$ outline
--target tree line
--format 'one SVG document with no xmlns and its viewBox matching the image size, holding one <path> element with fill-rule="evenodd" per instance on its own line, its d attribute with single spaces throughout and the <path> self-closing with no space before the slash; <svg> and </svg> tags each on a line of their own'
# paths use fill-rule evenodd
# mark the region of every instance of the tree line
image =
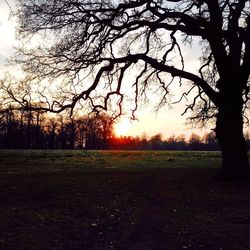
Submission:
<svg viewBox="0 0 250 250">
<path fill-rule="evenodd" d="M 18 110 L 11 107 L 0 112 L 0 148 L 13 149 L 103 149 L 134 150 L 220 150 L 218 143 L 213 132 L 200 136 L 194 133 L 188 138 L 183 135 L 175 136 L 174 134 L 166 139 L 160 134 L 149 137 L 144 133 L 143 135 L 134 137 L 130 136 L 116 136 L 114 130 L 115 121 L 111 116 L 104 114 L 76 115 L 72 116 L 64 114 L 59 114 L 51 116 L 44 112 L 40 112 L 29 110 Z"/>
<path fill-rule="evenodd" d="M 133 149 L 136 150 L 188 150 L 211 151 L 215 151 L 220 150 L 219 145 L 215 137 L 214 132 L 210 132 L 212 133 L 207 133 L 202 136 L 197 135 L 199 134 L 192 133 L 188 139 L 183 135 L 176 136 L 172 135 L 165 140 L 160 133 L 152 136 L 148 138 L 145 134 L 140 137 L 139 136 L 135 137 L 128 136 L 122 137 L 117 137 L 113 138 L 112 144 L 112 148 L 116 149 L 125 150 Z"/>
<path fill-rule="evenodd" d="M 104 114 L 96 115 L 81 115 L 73 116 L 62 114 L 51 116 L 44 112 L 37 112 L 29 110 L 16 110 L 11 107 L 10 108 L 0 111 L 0 148 L 15 149 L 106 149 L 113 132 L 113 126 L 114 122 L 109 116 Z"/>
</svg>

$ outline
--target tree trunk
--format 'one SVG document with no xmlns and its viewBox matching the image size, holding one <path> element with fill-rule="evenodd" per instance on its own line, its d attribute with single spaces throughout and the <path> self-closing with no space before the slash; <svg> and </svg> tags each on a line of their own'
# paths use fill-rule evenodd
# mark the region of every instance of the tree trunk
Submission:
<svg viewBox="0 0 250 250">
<path fill-rule="evenodd" d="M 243 133 L 243 126 L 242 105 L 236 105 L 235 100 L 231 100 L 231 103 L 224 103 L 223 107 L 220 107 L 217 117 L 216 130 L 216 135 L 221 147 L 222 155 L 222 165 L 220 170 L 217 176 L 216 175 L 216 180 L 250 180 L 250 171 L 248 159 L 248 155 L 246 142 Z"/>
</svg>

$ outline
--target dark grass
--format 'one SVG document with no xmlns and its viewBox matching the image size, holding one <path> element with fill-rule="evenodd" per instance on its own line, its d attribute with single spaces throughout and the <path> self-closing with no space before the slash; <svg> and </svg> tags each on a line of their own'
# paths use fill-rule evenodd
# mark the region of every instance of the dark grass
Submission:
<svg viewBox="0 0 250 250">
<path fill-rule="evenodd" d="M 211 181 L 217 170 L 220 158 L 218 153 L 176 152 L 168 152 L 92 151 L 88 152 L 74 151 L 0 151 L 1 163 L 0 204 L 0 249 L 32 249 L 36 250 L 49 249 L 156 249 L 250 249 L 250 183 L 246 182 L 232 183 L 222 183 Z M 193 161 L 195 167 L 190 167 Z"/>
</svg>

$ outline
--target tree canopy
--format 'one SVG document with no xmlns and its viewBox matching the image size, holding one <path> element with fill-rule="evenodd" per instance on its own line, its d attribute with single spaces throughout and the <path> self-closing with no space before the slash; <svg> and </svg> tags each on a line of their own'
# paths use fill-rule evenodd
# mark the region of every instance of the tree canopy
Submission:
<svg viewBox="0 0 250 250">
<path fill-rule="evenodd" d="M 122 84 L 133 85 L 135 96 L 135 110 L 137 106 L 138 97 L 145 93 L 146 87 L 152 83 L 163 91 L 159 104 L 164 104 L 173 78 L 179 77 L 188 80 L 192 83 L 190 88 L 183 93 L 181 98 L 187 95 L 194 89 L 198 90 L 198 94 L 189 108 L 194 108 L 195 104 L 200 108 L 200 118 L 209 117 L 214 115 L 215 108 L 219 103 L 218 91 L 220 87 L 220 72 L 235 71 L 241 71 L 242 77 L 246 80 L 249 76 L 250 61 L 249 48 L 249 1 L 243 1 L 103 1 L 47 1 L 19 0 L 18 17 L 19 23 L 18 36 L 22 39 L 34 40 L 42 35 L 45 39 L 36 47 L 23 47 L 20 51 L 19 61 L 24 62 L 24 69 L 40 77 L 61 78 L 70 84 L 80 81 L 89 74 L 93 74 L 94 81 L 83 89 L 81 88 L 71 95 L 72 102 L 62 103 L 56 102 L 50 109 L 57 110 L 74 107 L 80 99 L 89 100 L 95 109 L 102 108 L 106 110 L 111 97 L 116 96 L 119 100 L 119 104 L 123 99 Z M 192 72 L 186 70 L 183 52 L 185 43 L 191 44 L 196 38 L 203 43 L 200 47 L 202 51 L 201 66 Z M 96 88 L 103 83 L 108 90 L 97 105 L 93 100 Z M 127 79 L 125 74 L 131 74 L 131 69 L 136 72 L 135 79 Z M 244 92 L 245 101 L 248 101 L 247 92 Z"/>
</svg>

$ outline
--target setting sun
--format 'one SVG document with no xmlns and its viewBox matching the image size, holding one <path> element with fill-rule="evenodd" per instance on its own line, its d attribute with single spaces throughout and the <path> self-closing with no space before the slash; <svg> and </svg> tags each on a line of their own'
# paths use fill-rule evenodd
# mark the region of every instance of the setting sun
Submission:
<svg viewBox="0 0 250 250">
<path fill-rule="evenodd" d="M 115 132 L 116 136 L 123 136 L 127 135 L 127 134 L 129 130 L 132 125 L 131 122 L 124 120 L 126 121 L 121 121 L 116 123 L 115 126 Z"/>
</svg>

